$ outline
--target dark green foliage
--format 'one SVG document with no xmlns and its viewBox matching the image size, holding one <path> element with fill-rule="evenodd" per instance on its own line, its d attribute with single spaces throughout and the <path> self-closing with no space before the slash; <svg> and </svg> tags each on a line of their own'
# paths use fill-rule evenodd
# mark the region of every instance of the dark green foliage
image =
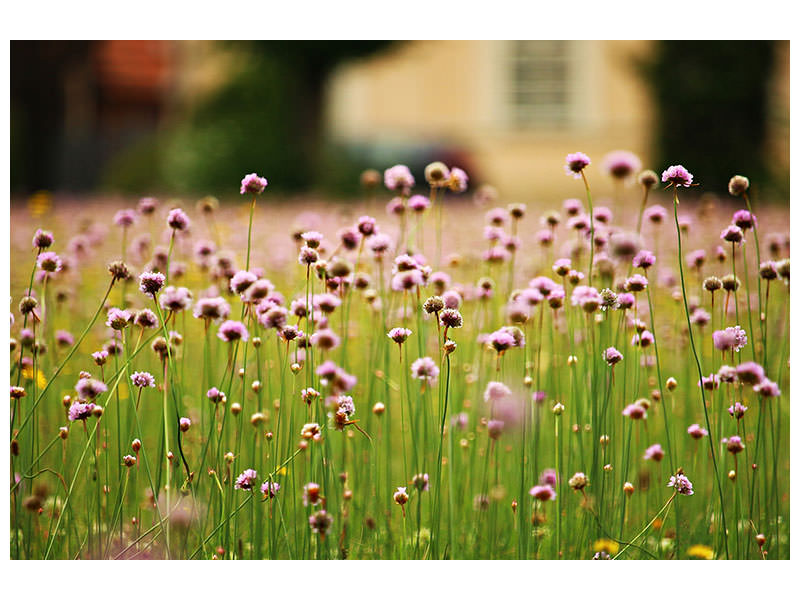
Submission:
<svg viewBox="0 0 800 600">
<path fill-rule="evenodd" d="M 162 158 L 157 180 L 168 190 L 180 193 L 203 191 L 222 195 L 238 193 L 238 182 L 245 173 L 255 171 L 268 177 L 272 192 L 288 192 L 308 189 L 323 184 L 341 189 L 341 182 L 335 173 L 346 172 L 357 185 L 358 175 L 345 155 L 326 147 L 323 131 L 325 85 L 332 69 L 343 60 L 370 53 L 384 46 L 388 42 L 358 41 L 330 42 L 315 41 L 271 42 L 224 42 L 239 55 L 238 68 L 226 83 L 189 115 L 147 146 Z M 117 170 L 112 169 L 111 181 L 136 183 L 136 177 L 124 177 L 125 170 L 139 171 L 138 165 L 148 163 L 137 158 L 138 152 L 128 154 Z"/>
<path fill-rule="evenodd" d="M 646 69 L 656 107 L 656 164 L 663 167 L 679 163 L 686 166 L 705 190 L 724 190 L 732 174 L 746 174 L 754 181 L 764 181 L 767 173 L 765 146 L 767 127 L 768 88 L 774 60 L 774 41 L 659 41 L 652 60 Z"/>
</svg>

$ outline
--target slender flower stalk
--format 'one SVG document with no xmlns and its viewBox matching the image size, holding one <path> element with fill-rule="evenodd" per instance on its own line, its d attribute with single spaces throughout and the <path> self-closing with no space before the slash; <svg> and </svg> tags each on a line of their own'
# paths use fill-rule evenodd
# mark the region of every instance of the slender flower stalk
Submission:
<svg viewBox="0 0 800 600">
<path fill-rule="evenodd" d="M 679 203 L 677 188 L 679 184 L 673 183 L 673 200 L 674 218 L 678 241 L 677 258 L 679 266 L 682 296 L 690 344 L 700 380 L 703 378 L 703 371 L 696 348 L 693 335 L 691 317 L 688 304 L 683 266 L 683 259 L 680 224 L 678 218 L 678 212 L 677 208 Z M 708 441 L 719 498 L 722 521 L 722 532 L 725 548 L 726 558 L 729 558 L 727 535 L 727 527 L 725 513 L 725 502 L 718 467 L 710 420 L 706 403 L 704 386 L 700 385 L 701 399 L 708 436 Z M 688 184 L 691 184 L 691 176 L 689 176 Z"/>
</svg>

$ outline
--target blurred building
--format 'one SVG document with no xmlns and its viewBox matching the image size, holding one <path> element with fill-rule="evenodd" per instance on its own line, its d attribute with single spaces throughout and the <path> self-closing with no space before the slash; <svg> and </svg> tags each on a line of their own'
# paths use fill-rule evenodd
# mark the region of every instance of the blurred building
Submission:
<svg viewBox="0 0 800 600">
<path fill-rule="evenodd" d="M 629 149 L 646 159 L 651 145 L 651 108 L 645 85 L 637 71 L 637 61 L 647 54 L 652 42 L 638 41 L 417 41 L 400 45 L 392 52 L 345 66 L 332 78 L 330 94 L 330 128 L 334 138 L 349 143 L 393 146 L 446 143 L 462 150 L 470 157 L 482 181 L 490 183 L 509 196 L 530 196 L 559 187 L 575 187 L 561 175 L 564 155 L 579 150 L 597 158 L 612 149 Z"/>
<path fill-rule="evenodd" d="M 653 123 L 655 111 L 642 70 L 658 42 L 646 41 L 416 41 L 399 44 L 390 51 L 340 68 L 331 81 L 329 122 L 331 135 L 342 143 L 387 149 L 443 144 L 466 156 L 482 182 L 492 183 L 506 197 L 532 197 L 544 193 L 577 193 L 573 182 L 561 175 L 564 155 L 579 150 L 588 153 L 598 164 L 605 153 L 619 148 L 636 152 L 649 167 L 655 142 Z M 773 148 L 788 145 L 788 59 L 773 85 L 778 89 L 775 97 L 786 104 L 776 112 L 787 117 L 782 125 L 779 117 L 772 128 Z M 788 42 L 782 52 L 788 57 Z M 788 161 L 788 152 L 778 151 Z"/>
</svg>

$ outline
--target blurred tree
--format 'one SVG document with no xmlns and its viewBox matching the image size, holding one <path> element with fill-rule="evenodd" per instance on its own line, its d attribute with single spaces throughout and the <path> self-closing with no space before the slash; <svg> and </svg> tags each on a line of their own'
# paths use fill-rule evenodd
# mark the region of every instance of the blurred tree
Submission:
<svg viewBox="0 0 800 600">
<path fill-rule="evenodd" d="M 775 56 L 774 41 L 694 41 L 676 40 L 658 42 L 653 60 L 645 66 L 656 108 L 656 136 L 658 165 L 683 164 L 691 171 L 704 190 L 724 191 L 731 174 L 744 174 L 757 182 L 765 182 L 766 175 L 767 94 Z"/>
<path fill-rule="evenodd" d="M 65 93 L 64 83 L 71 70 L 88 59 L 90 41 L 15 41 L 10 42 L 10 105 L 11 109 L 10 180 L 12 190 L 28 193 L 41 189 L 50 189 L 61 184 L 64 174 L 60 172 L 59 151 L 64 133 Z"/>
<path fill-rule="evenodd" d="M 160 183 L 169 190 L 177 192 L 197 191 L 223 193 L 238 189 L 238 182 L 245 173 L 254 171 L 267 176 L 274 191 L 294 191 L 312 188 L 320 183 L 337 184 L 342 180 L 336 169 L 352 169 L 346 155 L 332 151 L 325 143 L 323 127 L 324 119 L 325 90 L 330 73 L 343 61 L 372 53 L 388 45 L 385 41 L 254 41 L 250 42 L 223 42 L 239 56 L 237 68 L 222 86 L 187 116 L 149 142 L 134 149 L 110 170 L 108 180 L 131 190 L 141 190 L 141 175 L 152 176 L 153 153 L 159 153 L 161 169 Z M 357 184 L 357 170 L 352 180 Z"/>
</svg>

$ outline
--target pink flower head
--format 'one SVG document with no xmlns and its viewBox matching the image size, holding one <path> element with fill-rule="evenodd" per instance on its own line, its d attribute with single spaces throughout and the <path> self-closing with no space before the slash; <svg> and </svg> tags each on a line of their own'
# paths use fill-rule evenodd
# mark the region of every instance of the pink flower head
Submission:
<svg viewBox="0 0 800 600">
<path fill-rule="evenodd" d="M 723 330 L 714 331 L 712 337 L 715 348 L 723 352 L 733 350 L 737 352 L 747 344 L 748 339 L 745 331 L 740 326 L 736 326 L 727 328 Z"/>
<path fill-rule="evenodd" d="M 39 255 L 37 261 L 37 266 L 45 272 L 49 273 L 53 273 L 61 271 L 63 265 L 60 257 L 54 252 L 47 251 L 49 252 L 44 252 Z"/>
<path fill-rule="evenodd" d="M 439 370 L 432 358 L 425 356 L 414 361 L 411 366 L 411 373 L 413 378 L 432 384 L 436 382 L 439 374 Z"/>
<path fill-rule="evenodd" d="M 140 199 L 137 208 L 138 212 L 144 215 L 150 215 L 157 209 L 158 203 L 156 199 L 151 197 L 144 197 Z"/>
<path fill-rule="evenodd" d="M 603 161 L 606 172 L 615 179 L 624 180 L 629 178 L 639 172 L 642 166 L 639 158 L 634 154 L 628 151 L 618 150 L 609 153 L 605 156 Z"/>
<path fill-rule="evenodd" d="M 443 301 L 446 308 L 458 309 L 462 302 L 462 297 L 457 290 L 449 290 L 444 292 L 441 296 Z"/>
<path fill-rule="evenodd" d="M 320 491 L 321 493 L 321 486 L 314 482 L 308 482 L 303 489 L 303 503 L 305 506 L 318 504 L 321 500 Z"/>
<path fill-rule="evenodd" d="M 377 230 L 376 220 L 372 217 L 364 215 L 359 218 L 357 224 L 357 228 L 360 234 L 366 237 L 372 236 L 373 234 L 377 233 L 378 229 Z"/>
<path fill-rule="evenodd" d="M 218 337 L 225 342 L 231 342 L 239 340 L 246 342 L 249 337 L 248 329 L 240 321 L 227 320 L 220 327 L 217 336 Z"/>
<path fill-rule="evenodd" d="M 712 391 L 718 389 L 719 385 L 719 381 L 715 374 L 713 373 L 708 376 L 702 376 L 698 383 L 697 382 L 698 387 L 701 387 L 706 390 Z"/>
<path fill-rule="evenodd" d="M 552 487 L 555 487 L 557 483 L 557 474 L 555 470 L 551 468 L 543 470 L 539 477 L 539 484 L 544 485 L 548 485 Z"/>
<path fill-rule="evenodd" d="M 387 189 L 405 194 L 414 186 L 415 180 L 408 167 L 404 165 L 396 165 L 385 170 L 384 175 L 384 183 Z"/>
<path fill-rule="evenodd" d="M 394 197 L 388 202 L 386 206 L 386 210 L 387 214 L 392 215 L 398 216 L 404 214 L 406 207 L 404 201 L 402 197 Z"/>
<path fill-rule="evenodd" d="M 633 403 L 628 405 L 624 408 L 622 412 L 623 416 L 629 417 L 633 420 L 638 420 L 646 418 L 647 414 L 646 409 L 638 403 Z"/>
<path fill-rule="evenodd" d="M 626 292 L 617 295 L 617 301 L 616 306 L 621 310 L 625 310 L 629 309 L 633 307 L 635 303 L 635 298 L 633 294 Z"/>
<path fill-rule="evenodd" d="M 74 344 L 74 336 L 69 332 L 65 330 L 57 330 L 55 334 L 56 340 L 59 345 L 70 346 Z"/>
<path fill-rule="evenodd" d="M 132 209 L 124 209 L 117 211 L 114 217 L 114 224 L 120 227 L 125 228 L 132 226 L 136 220 L 136 212 Z"/>
<path fill-rule="evenodd" d="M 121 330 L 127 327 L 132 319 L 132 314 L 127 310 L 126 310 L 113 307 L 108 310 L 105 325 L 115 330 Z"/>
<path fill-rule="evenodd" d="M 91 414 L 95 407 L 95 404 L 89 403 L 73 402 L 68 411 L 68 421 L 86 420 Z"/>
<path fill-rule="evenodd" d="M 259 176 L 255 172 L 247 175 L 242 179 L 240 189 L 240 194 L 250 193 L 256 195 L 261 194 L 268 185 L 267 179 Z"/>
<path fill-rule="evenodd" d="M 492 226 L 497 227 L 501 227 L 507 224 L 509 220 L 509 215 L 507 209 L 500 207 L 489 209 L 485 216 L 487 222 Z"/>
<path fill-rule="evenodd" d="M 163 291 L 159 298 L 159 304 L 162 310 L 177 312 L 188 309 L 192 303 L 192 293 L 188 288 L 182 287 L 168 286 Z"/>
<path fill-rule="evenodd" d="M 279 491 L 281 487 L 279 483 L 270 481 L 267 481 L 262 484 L 260 490 L 262 494 L 265 499 L 271 499 L 275 497 Z"/>
<path fill-rule="evenodd" d="M 397 344 L 401 344 L 405 342 L 412 333 L 410 329 L 399 327 L 391 329 L 387 335 L 391 339 Z"/>
<path fill-rule="evenodd" d="M 504 421 L 496 419 L 488 420 L 487 427 L 487 431 L 488 435 L 491 439 L 496 440 L 500 437 L 505 427 Z"/>
<path fill-rule="evenodd" d="M 323 240 L 324 235 L 317 231 L 308 231 L 301 234 L 301 238 L 309 248 L 318 248 Z"/>
<path fill-rule="evenodd" d="M 571 260 L 568 258 L 558 258 L 554 263 L 552 268 L 554 272 L 558 275 L 563 277 L 567 275 L 571 269 Z"/>
<path fill-rule="evenodd" d="M 131 376 L 131 380 L 133 385 L 138 388 L 155 387 L 155 379 L 150 373 L 146 372 L 134 372 Z"/>
<path fill-rule="evenodd" d="M 736 368 L 736 373 L 739 380 L 743 383 L 754 386 L 762 382 L 765 378 L 765 373 L 763 367 L 754 362 L 742 362 Z"/>
<path fill-rule="evenodd" d="M 449 189 L 454 192 L 459 193 L 466 191 L 468 184 L 468 177 L 465 171 L 457 167 L 453 167 L 450 171 L 450 177 L 448 183 Z"/>
<path fill-rule="evenodd" d="M 543 276 L 538 276 L 529 281 L 528 287 L 537 290 L 543 297 L 547 297 L 554 290 L 559 286 L 550 278 Z"/>
<path fill-rule="evenodd" d="M 211 320 L 226 319 L 230 313 L 230 306 L 224 298 L 220 297 L 214 297 L 212 298 L 201 298 L 195 305 L 193 312 L 193 317 Z"/>
<path fill-rule="evenodd" d="M 743 418 L 748 408 L 747 406 L 741 404 L 741 403 L 737 401 L 727 409 L 731 416 L 736 418 L 737 420 Z"/>
<path fill-rule="evenodd" d="M 101 381 L 97 380 L 90 377 L 80 378 L 75 387 L 78 397 L 82 400 L 93 400 L 107 391 L 107 385 Z"/>
<path fill-rule="evenodd" d="M 377 233 L 369 238 L 367 242 L 367 247 L 373 254 L 377 258 L 381 257 L 392 248 L 392 240 L 387 234 L 381 233 Z"/>
<path fill-rule="evenodd" d="M 230 282 L 230 289 L 233 293 L 240 294 L 242 293 L 259 278 L 256 275 L 248 271 L 241 270 L 235 273 Z"/>
<path fill-rule="evenodd" d="M 623 356 L 617 349 L 612 346 L 607 348 L 603 353 L 603 358 L 610 367 L 622 361 L 623 360 Z"/>
<path fill-rule="evenodd" d="M 729 225 L 722 231 L 720 235 L 720 239 L 732 243 L 741 243 L 744 237 L 743 230 L 736 225 Z"/>
<path fill-rule="evenodd" d="M 648 282 L 647 278 L 640 274 L 636 273 L 631 276 L 625 280 L 625 287 L 626 291 L 635 293 L 643 291 L 647 288 Z"/>
<path fill-rule="evenodd" d="M 687 428 L 687 432 L 692 438 L 696 439 L 700 439 L 708 435 L 708 431 L 700 426 L 699 424 L 692 424 Z"/>
<path fill-rule="evenodd" d="M 591 163 L 590 158 L 585 154 L 581 152 L 577 152 L 566 155 L 564 167 L 566 174 L 572 176 L 576 179 L 580 179 L 582 171 Z"/>
<path fill-rule="evenodd" d="M 502 329 L 491 333 L 488 338 L 487 343 L 490 346 L 500 355 L 510 348 L 516 346 L 515 340 L 512 334 L 506 330 Z"/>
<path fill-rule="evenodd" d="M 649 207 L 644 211 L 643 216 L 646 220 L 654 224 L 659 224 L 663 222 L 667 217 L 667 212 L 665 208 L 660 205 L 654 205 Z"/>
<path fill-rule="evenodd" d="M 753 386 L 753 391 L 761 396 L 766 398 L 777 397 L 781 395 L 781 391 L 776 383 L 770 380 L 765 377 L 764 379 L 757 384 Z"/>
<path fill-rule="evenodd" d="M 653 253 L 646 250 L 640 250 L 634 257 L 632 263 L 635 268 L 641 268 L 646 270 L 654 265 L 656 261 L 655 255 Z"/>
<path fill-rule="evenodd" d="M 179 208 L 174 208 L 168 213 L 167 222 L 168 226 L 174 230 L 184 231 L 189 228 L 190 222 L 189 218 L 183 210 Z"/>
<path fill-rule="evenodd" d="M 159 323 L 158 319 L 155 313 L 148 309 L 142 309 L 135 314 L 134 323 L 144 329 L 151 329 L 157 327 Z"/>
<path fill-rule="evenodd" d="M 340 338 L 330 329 L 325 328 L 314 332 L 310 338 L 311 345 L 319 348 L 322 350 L 332 350 L 340 345 Z"/>
<path fill-rule="evenodd" d="M 564 200 L 562 207 L 566 214 L 570 216 L 574 216 L 580 213 L 583 207 L 583 203 L 578 199 L 574 198 L 570 198 Z M 572 174 L 570 171 L 568 174 Z"/>
<path fill-rule="evenodd" d="M 165 283 L 165 275 L 157 272 L 145 272 L 140 275 L 140 290 L 144 293 L 150 296 L 155 296 Z"/>
<path fill-rule="evenodd" d="M 662 182 L 668 182 L 678 187 L 682 186 L 684 187 L 688 187 L 692 184 L 693 178 L 692 174 L 688 172 L 686 168 L 681 165 L 672 165 L 662 172 Z"/>
<path fill-rule="evenodd" d="M 647 448 L 644 455 L 644 460 L 653 460 L 659 463 L 664 457 L 665 453 L 663 449 L 660 444 L 654 444 Z"/>
<path fill-rule="evenodd" d="M 338 232 L 342 245 L 345 249 L 354 250 L 358 247 L 362 239 L 362 235 L 357 228 L 344 228 Z"/>
<path fill-rule="evenodd" d="M 333 517 L 324 510 L 320 510 L 309 516 L 309 525 L 312 531 L 318 534 L 322 537 L 324 537 L 327 531 L 331 526 L 333 522 Z"/>
<path fill-rule="evenodd" d="M 412 196 L 408 200 L 408 208 L 414 212 L 421 213 L 428 209 L 430 205 L 429 199 L 423 195 L 417 194 Z"/>
<path fill-rule="evenodd" d="M 52 233 L 48 231 L 38 229 L 33 237 L 32 243 L 34 248 L 42 249 L 46 249 L 52 245 L 54 241 L 54 237 Z"/>
<path fill-rule="evenodd" d="M 726 444 L 727 450 L 732 454 L 738 454 L 744 450 L 745 446 L 740 436 L 735 435 L 728 438 Z"/>
<path fill-rule="evenodd" d="M 667 485 L 669 487 L 673 487 L 679 494 L 686 495 L 692 495 L 694 494 L 692 482 L 683 474 L 677 474 L 672 476 L 671 476 Z"/>
<path fill-rule="evenodd" d="M 737 381 L 738 377 L 736 372 L 736 368 L 728 365 L 721 365 L 717 373 L 717 377 L 721 383 L 733 383 Z"/>
<path fill-rule="evenodd" d="M 237 478 L 234 485 L 235 489 L 248 490 L 252 490 L 258 476 L 256 471 L 253 469 L 245 469 Z"/>
<path fill-rule="evenodd" d="M 548 484 L 543 485 L 539 485 L 535 486 L 529 490 L 529 494 L 538 500 L 543 501 L 547 501 L 554 500 L 556 496 L 556 492 L 552 486 Z"/>
<path fill-rule="evenodd" d="M 511 397 L 511 390 L 503 383 L 494 381 L 490 381 L 487 385 L 484 395 L 484 401 L 487 402 L 491 401 L 495 402 Z"/>
<path fill-rule="evenodd" d="M 685 259 L 688 266 L 695 268 L 700 268 L 705 263 L 707 255 L 705 250 L 700 249 L 687 253 Z"/>
<path fill-rule="evenodd" d="M 579 306 L 586 312 L 595 312 L 602 304 L 603 300 L 599 292 L 593 287 L 580 285 L 575 287 L 571 296 L 571 302 L 573 306 Z"/>
<path fill-rule="evenodd" d="M 417 268 L 412 270 L 402 271 L 393 276 L 391 283 L 392 290 L 397 291 L 410 291 L 423 284 L 423 277 L 421 272 Z"/>
<path fill-rule="evenodd" d="M 757 223 L 756 217 L 746 209 L 742 209 L 735 212 L 732 219 L 733 224 L 740 228 L 742 230 L 752 229 Z"/>
</svg>

